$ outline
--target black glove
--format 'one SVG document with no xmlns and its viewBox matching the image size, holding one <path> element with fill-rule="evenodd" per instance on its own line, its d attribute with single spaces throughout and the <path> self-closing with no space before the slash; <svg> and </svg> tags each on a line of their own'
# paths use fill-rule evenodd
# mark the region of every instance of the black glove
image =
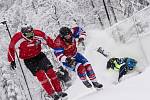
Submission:
<svg viewBox="0 0 150 100">
<path fill-rule="evenodd" d="M 67 59 L 66 57 L 66 62 L 71 66 L 75 66 L 76 64 L 76 63 L 75 59 L 68 57 Z"/>
<path fill-rule="evenodd" d="M 84 38 L 79 38 L 78 40 L 78 44 L 79 44 L 84 41 Z"/>
<path fill-rule="evenodd" d="M 16 65 L 15 61 L 12 61 L 10 65 L 11 69 L 15 70 L 16 66 Z"/>
</svg>

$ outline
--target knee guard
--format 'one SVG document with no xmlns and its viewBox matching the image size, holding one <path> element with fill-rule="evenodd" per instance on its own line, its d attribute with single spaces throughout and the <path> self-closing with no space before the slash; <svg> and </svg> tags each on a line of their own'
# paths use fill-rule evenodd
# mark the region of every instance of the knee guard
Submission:
<svg viewBox="0 0 150 100">
<path fill-rule="evenodd" d="M 79 77 L 82 81 L 86 80 L 86 70 L 84 66 L 82 65 L 80 65 L 77 70 L 78 75 Z"/>
<path fill-rule="evenodd" d="M 88 64 L 84 66 L 86 70 L 87 76 L 88 76 L 90 80 L 92 80 L 96 79 L 96 76 L 92 67 L 90 64 Z"/>
</svg>

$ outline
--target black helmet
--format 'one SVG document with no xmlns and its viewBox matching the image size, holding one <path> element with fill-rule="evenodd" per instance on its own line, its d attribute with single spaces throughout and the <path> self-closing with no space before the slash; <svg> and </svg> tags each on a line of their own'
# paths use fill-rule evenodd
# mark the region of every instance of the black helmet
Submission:
<svg viewBox="0 0 150 100">
<path fill-rule="evenodd" d="M 25 25 L 21 27 L 21 31 L 25 37 L 27 37 L 29 39 L 33 38 L 34 34 L 33 31 L 33 27 L 30 25 L 25 24 Z"/>
<path fill-rule="evenodd" d="M 66 27 L 61 27 L 63 28 L 60 28 L 59 32 L 61 37 L 63 37 L 69 34 L 70 33 L 72 33 L 70 28 Z"/>
<path fill-rule="evenodd" d="M 33 31 L 33 27 L 30 25 L 25 24 L 25 25 L 21 27 L 21 32 L 24 33 L 29 33 Z"/>
<path fill-rule="evenodd" d="M 110 58 L 108 62 L 107 63 L 107 67 L 106 65 L 107 69 L 108 69 L 112 68 L 114 63 L 114 61 L 118 58 Z"/>
</svg>

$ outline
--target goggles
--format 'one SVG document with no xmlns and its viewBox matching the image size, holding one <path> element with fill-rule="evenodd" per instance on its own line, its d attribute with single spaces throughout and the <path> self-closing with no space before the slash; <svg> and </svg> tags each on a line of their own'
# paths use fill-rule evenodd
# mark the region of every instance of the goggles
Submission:
<svg viewBox="0 0 150 100">
<path fill-rule="evenodd" d="M 29 39 L 33 38 L 34 34 L 33 32 L 29 32 L 27 33 L 23 33 L 25 37 L 27 37 Z"/>
</svg>

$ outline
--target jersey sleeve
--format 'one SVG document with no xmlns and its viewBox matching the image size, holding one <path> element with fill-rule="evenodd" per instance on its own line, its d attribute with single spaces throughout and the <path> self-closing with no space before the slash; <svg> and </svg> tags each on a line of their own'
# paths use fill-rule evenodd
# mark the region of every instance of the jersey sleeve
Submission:
<svg viewBox="0 0 150 100">
<path fill-rule="evenodd" d="M 34 30 L 34 34 L 37 36 L 42 37 L 46 42 L 49 47 L 54 48 L 55 46 L 53 39 L 52 39 L 43 32 L 39 30 Z"/>
<path fill-rule="evenodd" d="M 54 48 L 54 54 L 55 54 L 57 59 L 62 62 L 65 62 L 67 57 L 64 55 L 64 48 Z"/>
<path fill-rule="evenodd" d="M 75 38 L 81 38 L 85 39 L 86 37 L 86 32 L 80 27 L 74 27 L 73 29 L 72 27 L 73 35 Z"/>
<path fill-rule="evenodd" d="M 10 62 L 15 61 L 15 46 L 17 42 L 21 39 L 21 33 L 19 32 L 15 34 L 11 39 L 8 50 L 8 61 Z"/>
<path fill-rule="evenodd" d="M 67 57 L 64 55 L 64 48 L 61 46 L 62 44 L 61 40 L 57 39 L 60 37 L 56 38 L 54 42 L 55 42 L 55 44 L 54 53 L 57 59 L 61 62 L 65 62 Z"/>
</svg>

